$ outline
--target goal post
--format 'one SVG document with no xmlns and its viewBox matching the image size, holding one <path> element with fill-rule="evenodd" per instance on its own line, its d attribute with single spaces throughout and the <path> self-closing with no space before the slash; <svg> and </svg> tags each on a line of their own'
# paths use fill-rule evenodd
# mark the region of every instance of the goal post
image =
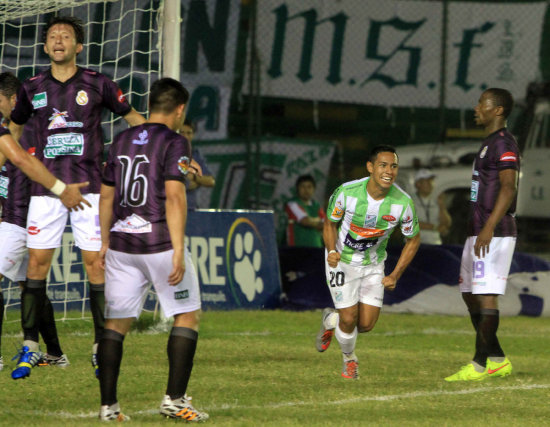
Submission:
<svg viewBox="0 0 550 427">
<path fill-rule="evenodd" d="M 179 79 L 179 58 L 180 0 L 0 0 L 0 72 L 10 71 L 23 80 L 50 66 L 49 59 L 43 51 L 42 32 L 45 23 L 52 15 L 74 16 L 82 19 L 85 29 L 84 50 L 77 56 L 77 64 L 82 67 L 89 68 L 107 75 L 119 85 L 132 106 L 142 114 L 147 115 L 148 90 L 152 82 L 164 75 Z M 88 292 L 83 265 L 79 250 L 75 248 L 72 234 L 68 227 L 63 236 L 62 246 L 56 251 L 48 279 L 48 293 L 57 312 L 63 312 L 62 319 L 74 318 L 74 311 L 78 312 L 78 318 L 90 316 L 87 310 Z M 1 284 L 6 306 L 5 317 L 7 321 L 19 321 L 20 293 L 18 285 L 3 278 Z M 127 127 L 125 121 L 107 111 L 103 117 L 102 124 L 107 147 L 114 135 Z M 152 300 L 147 307 L 154 307 L 156 298 L 153 294 L 147 297 Z"/>
</svg>

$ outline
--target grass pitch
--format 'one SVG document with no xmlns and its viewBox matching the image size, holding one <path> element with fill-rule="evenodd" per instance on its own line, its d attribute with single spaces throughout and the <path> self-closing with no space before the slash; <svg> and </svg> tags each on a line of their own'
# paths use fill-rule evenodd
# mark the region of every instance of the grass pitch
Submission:
<svg viewBox="0 0 550 427">
<path fill-rule="evenodd" d="M 490 379 L 477 383 L 446 383 L 443 379 L 468 362 L 474 353 L 474 336 L 468 317 L 383 314 L 373 332 L 359 335 L 356 352 L 360 361 L 360 379 L 356 381 L 341 378 L 341 355 L 336 341 L 324 354 L 316 353 L 314 343 L 322 312 L 248 311 L 215 312 L 207 311 L 203 315 L 194 369 L 188 391 L 196 407 L 211 414 L 207 424 L 230 426 L 325 426 L 400 425 L 537 426 L 550 424 L 550 318 L 502 317 L 499 335 L 502 345 L 515 367 L 511 377 Z M 5 367 L 0 373 L 1 403 L 0 425 L 51 426 L 98 425 L 99 389 L 90 361 L 92 320 L 57 322 L 63 349 L 71 360 L 71 366 L 66 369 L 51 367 L 34 368 L 29 379 L 13 381 L 9 373 L 16 363 L 8 361 L 22 339 L 16 322 L 5 324 L 2 345 Z M 160 417 L 158 407 L 165 390 L 167 377 L 166 332 L 154 332 L 152 317 L 144 316 L 126 339 L 118 390 L 119 401 L 124 412 L 132 418 L 133 425 L 168 425 L 174 422 Z"/>
</svg>

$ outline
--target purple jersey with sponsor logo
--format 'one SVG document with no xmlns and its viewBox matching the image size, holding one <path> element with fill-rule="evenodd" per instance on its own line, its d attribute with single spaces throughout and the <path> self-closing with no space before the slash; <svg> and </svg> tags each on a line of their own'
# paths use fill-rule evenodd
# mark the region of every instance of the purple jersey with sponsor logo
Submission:
<svg viewBox="0 0 550 427">
<path fill-rule="evenodd" d="M 7 160 L 0 174 L 0 197 L 2 200 L 2 221 L 22 227 L 26 229 L 26 224 L 30 194 L 30 179 L 17 167 Z M 28 146 L 22 139 L 21 146 L 33 155 L 34 149 Z M 31 131 L 25 128 L 25 136 Z M 25 140 L 30 141 L 31 137 Z"/>
<path fill-rule="evenodd" d="M 101 119 L 104 107 L 123 117 L 131 111 L 131 107 L 116 84 L 100 73 L 79 67 L 72 78 L 63 83 L 53 78 L 49 69 L 25 81 L 18 94 L 16 106 L 11 115 L 11 119 L 19 125 L 26 123 L 30 117 L 34 117 L 32 125 L 36 136 L 36 157 L 42 161 L 50 172 L 67 184 L 88 181 L 90 185 L 82 189 L 82 193 L 99 193 L 101 181 L 101 167 L 104 145 Z M 49 191 L 34 182 L 32 188 L 32 195 L 52 195 Z"/>
<path fill-rule="evenodd" d="M 508 130 L 504 128 L 489 135 L 483 142 L 474 162 L 470 202 L 470 209 L 468 221 L 468 236 L 477 236 L 487 221 L 495 205 L 500 188 L 499 172 L 506 169 L 516 169 L 519 176 L 520 164 L 519 151 L 516 140 Z M 518 236 L 515 217 L 517 194 L 507 212 L 495 228 L 494 237 Z"/>
<path fill-rule="evenodd" d="M 110 249 L 135 254 L 157 253 L 171 249 L 172 245 L 166 219 L 165 201 L 166 203 L 165 180 L 177 180 L 183 182 L 188 170 L 191 154 L 191 147 L 186 139 L 161 123 L 145 123 L 122 132 L 116 136 L 110 148 L 103 175 L 103 183 L 115 187 L 115 194 L 113 204 L 113 218 L 110 236 Z"/>
</svg>

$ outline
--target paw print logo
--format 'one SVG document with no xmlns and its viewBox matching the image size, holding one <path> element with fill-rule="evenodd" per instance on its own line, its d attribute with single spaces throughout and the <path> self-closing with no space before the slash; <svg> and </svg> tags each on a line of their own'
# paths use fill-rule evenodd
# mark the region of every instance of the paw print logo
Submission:
<svg viewBox="0 0 550 427">
<path fill-rule="evenodd" d="M 261 293 L 264 288 L 263 279 L 258 276 L 261 267 L 262 259 L 261 250 L 254 248 L 254 236 L 252 232 L 248 231 L 245 234 L 237 233 L 235 235 L 233 248 L 235 261 L 234 266 L 234 274 L 235 280 L 248 301 L 251 302 L 257 293 Z"/>
</svg>

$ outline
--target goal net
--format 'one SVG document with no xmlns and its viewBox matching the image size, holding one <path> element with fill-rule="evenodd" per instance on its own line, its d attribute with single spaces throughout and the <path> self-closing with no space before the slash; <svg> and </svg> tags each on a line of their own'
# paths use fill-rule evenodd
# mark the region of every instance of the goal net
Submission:
<svg viewBox="0 0 550 427">
<path fill-rule="evenodd" d="M 161 41 L 164 2 L 158 0 L 0 0 L 0 72 L 12 72 L 23 80 L 50 66 L 49 59 L 43 51 L 42 32 L 45 23 L 53 15 L 76 16 L 85 23 L 85 38 L 84 49 L 77 58 L 78 65 L 101 72 L 116 81 L 133 107 L 142 114 L 146 114 L 148 89 L 151 83 L 159 77 L 161 72 Z M 79 250 L 75 246 L 69 226 L 63 236 L 62 247 L 56 251 L 48 281 L 48 293 L 57 312 L 63 311 L 63 319 L 74 318 L 74 311 L 79 312 L 78 317 L 88 317 L 88 292 L 84 270 Z M 6 306 L 5 317 L 7 321 L 19 321 L 20 293 L 18 285 L 3 278 L 1 284 Z M 111 114 L 104 113 L 103 124 L 106 146 L 112 139 L 113 135 L 127 127 L 124 120 Z M 156 298 L 152 293 L 145 307 L 154 308 Z"/>
</svg>

